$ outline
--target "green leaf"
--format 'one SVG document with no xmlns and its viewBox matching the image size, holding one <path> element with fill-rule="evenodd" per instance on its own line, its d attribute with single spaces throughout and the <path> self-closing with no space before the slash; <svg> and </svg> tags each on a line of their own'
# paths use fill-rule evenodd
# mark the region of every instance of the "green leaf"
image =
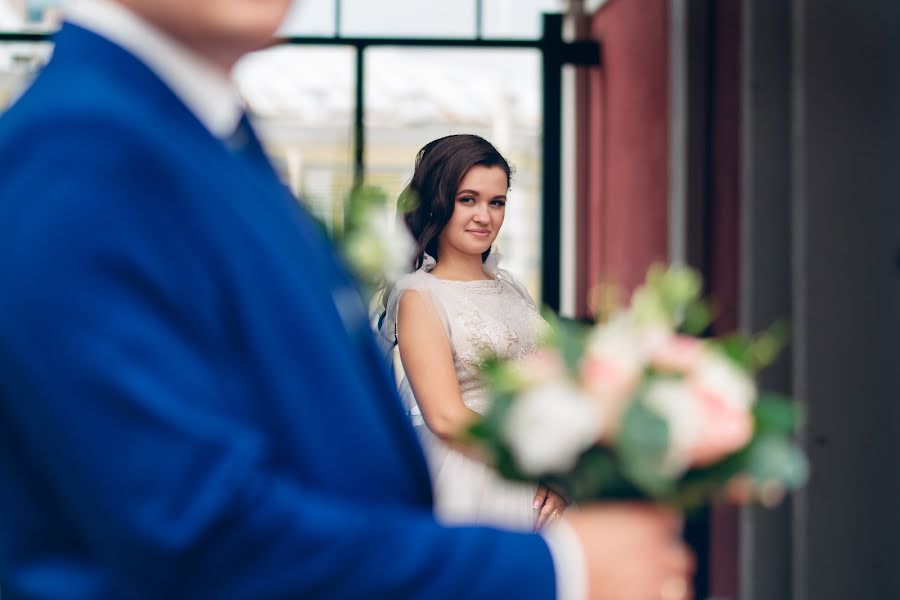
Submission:
<svg viewBox="0 0 900 600">
<path fill-rule="evenodd" d="M 554 489 L 560 491 L 564 496 L 577 502 L 583 502 L 601 500 L 617 500 L 646 498 L 646 494 L 634 486 L 625 476 L 622 470 L 620 461 L 612 449 L 602 446 L 594 446 L 584 452 L 573 469 L 567 474 L 548 477 L 543 480 Z"/>
<path fill-rule="evenodd" d="M 739 333 L 735 333 L 710 342 L 711 346 L 719 350 L 729 359 L 743 369 L 748 371 L 752 371 L 752 363 L 750 351 L 751 343 L 746 337 Z"/>
<path fill-rule="evenodd" d="M 749 361 L 753 370 L 757 371 L 772 363 L 787 343 L 790 337 L 789 327 L 786 322 L 778 321 L 768 328 L 769 329 L 759 334 L 753 338 L 748 349 L 749 357 Z"/>
<path fill-rule="evenodd" d="M 418 196 L 410 187 L 406 187 L 401 193 L 398 200 L 398 212 L 403 213 L 403 214 L 412 212 L 419 206 L 419 200 Z"/>
<path fill-rule="evenodd" d="M 700 506 L 709 502 L 712 497 L 723 488 L 730 479 L 746 470 L 748 453 L 746 448 L 732 454 L 713 464 L 700 468 L 694 468 L 687 471 L 677 483 L 673 492 L 663 500 L 669 503 L 686 509 Z"/>
<path fill-rule="evenodd" d="M 545 309 L 542 314 L 551 326 L 550 333 L 545 342 L 558 350 L 568 371 L 575 376 L 579 373 L 581 360 L 584 353 L 588 329 L 584 324 L 574 320 L 561 318 L 552 313 L 549 309 Z"/>
<path fill-rule="evenodd" d="M 699 301 L 687 303 L 684 309 L 679 330 L 688 335 L 698 335 L 704 332 L 710 325 L 712 318 L 712 311 L 707 303 Z"/>
<path fill-rule="evenodd" d="M 702 289 L 702 278 L 698 272 L 686 266 L 674 265 L 664 271 L 660 284 L 660 292 L 668 305 L 674 307 L 682 307 L 699 300 Z"/>
<path fill-rule="evenodd" d="M 673 478 L 664 468 L 664 459 L 668 445 L 668 426 L 664 419 L 646 407 L 644 402 L 639 397 L 628 409 L 624 416 L 616 443 L 616 448 L 621 457 L 623 471 L 628 479 L 637 487 L 652 497 L 664 496 L 670 491 L 673 484 Z"/>
<path fill-rule="evenodd" d="M 631 301 L 631 310 L 637 323 L 644 325 L 664 323 L 668 326 L 674 323 L 675 316 L 670 307 L 666 303 L 656 287 L 650 286 L 649 284 L 639 288 L 633 293 Z"/>
<path fill-rule="evenodd" d="M 388 203 L 387 194 L 380 188 L 375 186 L 359 185 L 351 189 L 346 205 L 346 211 L 347 219 L 344 227 L 350 232 L 357 228 L 365 226 L 373 212 L 377 209 L 385 207 Z"/>
<path fill-rule="evenodd" d="M 803 420 L 803 411 L 800 405 L 783 396 L 770 393 L 760 395 L 753 407 L 753 414 L 755 425 L 755 435 L 774 434 L 790 436 L 799 428 Z"/>
<path fill-rule="evenodd" d="M 754 440 L 748 450 L 746 474 L 759 483 L 779 482 L 787 489 L 793 489 L 805 483 L 808 475 L 808 465 L 805 457 L 798 447 L 789 439 L 784 436 L 768 434 Z"/>
</svg>

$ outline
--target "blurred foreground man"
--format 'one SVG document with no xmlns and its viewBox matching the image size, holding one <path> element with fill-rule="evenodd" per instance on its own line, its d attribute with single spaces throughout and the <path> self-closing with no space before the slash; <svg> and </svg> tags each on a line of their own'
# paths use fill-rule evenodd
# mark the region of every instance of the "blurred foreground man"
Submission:
<svg viewBox="0 0 900 600">
<path fill-rule="evenodd" d="M 685 596 L 690 557 L 676 539 L 676 519 L 655 510 L 633 506 L 582 509 L 542 537 L 488 529 L 442 527 L 432 517 L 429 480 L 418 443 L 408 425 L 352 284 L 307 214 L 280 184 L 245 117 L 227 73 L 242 55 L 267 44 L 290 5 L 289 0 L 95 0 L 79 3 L 57 37 L 54 58 L 29 91 L 0 121 L 0 587 L 4 600 L 23 598 L 501 598 L 595 597 L 675 600 Z"/>
</svg>

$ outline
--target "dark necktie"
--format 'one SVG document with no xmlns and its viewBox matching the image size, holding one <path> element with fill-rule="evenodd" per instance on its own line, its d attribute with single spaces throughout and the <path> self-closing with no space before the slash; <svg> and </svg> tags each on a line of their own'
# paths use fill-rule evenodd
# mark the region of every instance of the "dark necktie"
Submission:
<svg viewBox="0 0 900 600">
<path fill-rule="evenodd" d="M 243 113 L 234 132 L 225 140 L 225 144 L 232 153 L 247 161 L 257 168 L 264 168 L 268 171 L 271 171 L 271 165 L 255 132 L 246 113 Z"/>
</svg>

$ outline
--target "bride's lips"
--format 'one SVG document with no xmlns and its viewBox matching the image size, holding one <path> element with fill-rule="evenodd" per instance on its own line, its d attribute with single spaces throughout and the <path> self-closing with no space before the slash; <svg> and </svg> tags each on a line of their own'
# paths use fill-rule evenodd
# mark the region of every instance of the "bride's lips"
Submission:
<svg viewBox="0 0 900 600">
<path fill-rule="evenodd" d="M 490 235 L 490 231 L 486 230 L 473 230 L 469 229 L 471 230 L 466 230 L 467 232 L 472 234 L 478 237 L 486 238 Z"/>
</svg>

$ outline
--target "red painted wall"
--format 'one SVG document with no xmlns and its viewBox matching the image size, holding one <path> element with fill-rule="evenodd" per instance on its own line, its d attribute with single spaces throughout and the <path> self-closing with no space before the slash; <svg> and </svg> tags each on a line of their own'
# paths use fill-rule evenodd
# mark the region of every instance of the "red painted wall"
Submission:
<svg viewBox="0 0 900 600">
<path fill-rule="evenodd" d="M 592 17 L 591 34 L 603 44 L 603 65 L 589 75 L 587 112 L 578 119 L 584 123 L 579 133 L 587 138 L 587 159 L 581 163 L 588 170 L 580 215 L 579 255 L 585 258 L 578 297 L 583 297 L 600 280 L 613 281 L 629 290 L 641 282 L 648 266 L 655 260 L 665 260 L 668 250 L 669 134 L 669 13 L 667 0 L 610 0 Z"/>
<path fill-rule="evenodd" d="M 577 285 L 580 299 L 600 280 L 612 280 L 629 289 L 640 283 L 649 264 L 668 257 L 669 146 L 669 0 L 611 0 L 590 18 L 590 34 L 603 44 L 603 65 L 584 74 L 578 83 L 587 89 L 576 101 L 579 122 L 577 195 L 579 199 L 577 229 L 579 262 Z M 710 121 L 708 238 L 703 241 L 708 253 L 705 277 L 719 312 L 714 331 L 719 334 L 734 330 L 738 323 L 738 283 L 740 156 L 740 0 L 721 0 L 713 4 Z M 708 568 L 711 595 L 736 598 L 738 589 L 738 511 L 732 508 L 716 507 L 711 511 Z M 581 315 L 590 314 L 584 301 L 577 308 Z"/>
</svg>

